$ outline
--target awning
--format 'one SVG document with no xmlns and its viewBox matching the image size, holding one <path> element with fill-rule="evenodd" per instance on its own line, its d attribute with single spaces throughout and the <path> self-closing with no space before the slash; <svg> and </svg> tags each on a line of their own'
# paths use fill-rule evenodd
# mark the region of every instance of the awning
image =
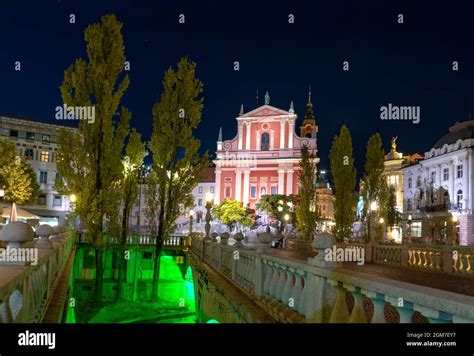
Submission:
<svg viewBox="0 0 474 356">
<path fill-rule="evenodd" d="M 36 215 L 17 206 L 16 209 L 16 218 L 29 219 L 39 219 L 39 216 Z M 9 208 L 4 208 L 2 213 L 2 217 L 6 218 L 10 218 L 11 214 L 12 207 L 7 207 Z"/>
<path fill-rule="evenodd" d="M 26 209 L 31 213 L 37 215 L 38 217 L 37 216 L 38 220 L 40 217 L 53 217 L 57 218 L 60 217 L 64 217 L 66 212 L 62 211 L 58 211 L 45 209 L 28 209 L 30 208 Z"/>
</svg>

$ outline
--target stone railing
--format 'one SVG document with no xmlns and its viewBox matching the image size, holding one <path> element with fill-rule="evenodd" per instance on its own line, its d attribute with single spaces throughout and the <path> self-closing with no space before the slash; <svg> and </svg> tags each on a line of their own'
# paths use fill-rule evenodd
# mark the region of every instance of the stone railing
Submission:
<svg viewBox="0 0 474 356">
<path fill-rule="evenodd" d="M 156 244 L 156 237 L 149 235 L 129 235 L 126 240 L 126 244 L 133 245 L 137 244 L 141 246 L 152 246 Z M 179 234 L 171 234 L 168 239 L 163 242 L 163 247 L 186 247 L 188 244 L 187 239 L 188 241 L 188 236 Z M 110 244 L 118 244 L 120 239 L 113 237 L 109 239 Z"/>
<path fill-rule="evenodd" d="M 192 239 L 191 252 L 195 257 L 215 270 L 246 294 L 279 322 L 340 323 L 401 323 L 420 322 L 441 323 L 474 322 L 474 297 L 431 288 L 367 274 L 353 269 L 344 268 L 340 263 L 324 261 L 324 250 L 333 244 L 323 239 L 320 243 L 318 253 L 315 257 L 307 258 L 292 257 L 284 251 L 277 251 L 265 245 L 252 249 L 247 246 L 235 247 L 201 239 Z M 383 247 L 375 252 L 391 263 L 397 263 L 398 259 L 403 260 L 402 254 L 397 251 L 395 246 Z"/>
<path fill-rule="evenodd" d="M 56 287 L 75 245 L 75 241 L 73 233 L 69 231 L 62 230 L 61 232 L 55 233 L 49 238 L 52 243 L 51 248 L 37 248 L 37 261 L 32 263 L 23 263 L 22 265 L 5 263 L 0 264 L 0 323 L 32 323 L 41 322 L 47 310 Z M 39 240 L 34 240 L 29 243 L 22 245 L 21 248 L 35 249 Z"/>
</svg>

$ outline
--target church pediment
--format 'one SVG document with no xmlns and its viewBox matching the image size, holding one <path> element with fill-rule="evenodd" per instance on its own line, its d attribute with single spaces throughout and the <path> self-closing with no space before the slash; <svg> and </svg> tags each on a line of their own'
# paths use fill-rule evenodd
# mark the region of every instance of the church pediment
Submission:
<svg viewBox="0 0 474 356">
<path fill-rule="evenodd" d="M 257 108 L 243 115 L 239 116 L 239 118 L 258 117 L 280 116 L 283 115 L 289 115 L 291 114 L 287 111 L 268 105 L 264 105 L 262 106 Z"/>
</svg>

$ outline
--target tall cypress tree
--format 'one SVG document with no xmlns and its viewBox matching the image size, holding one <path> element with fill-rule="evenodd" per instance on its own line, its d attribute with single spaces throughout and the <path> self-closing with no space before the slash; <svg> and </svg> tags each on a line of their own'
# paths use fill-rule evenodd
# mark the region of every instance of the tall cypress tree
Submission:
<svg viewBox="0 0 474 356">
<path fill-rule="evenodd" d="M 356 171 L 354 167 L 354 163 L 352 141 L 349 129 L 344 125 L 340 128 L 340 133 L 334 137 L 330 153 L 330 162 L 332 181 L 335 194 L 334 212 L 335 220 L 335 236 L 337 241 L 343 241 L 344 237 L 349 237 L 354 219 L 354 210 L 356 202 L 355 185 L 356 187 Z"/>
<path fill-rule="evenodd" d="M 120 202 L 119 183 L 122 178 L 123 171 L 121 162 L 125 139 L 129 131 L 130 112 L 119 103 L 129 84 L 129 78 L 123 72 L 125 62 L 124 45 L 121 31 L 122 25 L 114 15 L 105 15 L 99 22 L 86 27 L 85 36 L 88 60 L 80 58 L 64 72 L 64 80 L 60 88 L 64 103 L 68 106 L 95 106 L 95 120 L 81 120 L 77 132 L 61 131 L 58 137 L 59 148 L 57 166 L 62 179 L 57 186 L 65 193 L 77 194 L 76 211 L 87 227 L 87 240 L 95 247 L 96 265 L 96 279 L 94 295 L 94 307 L 102 307 L 103 253 L 105 246 L 103 234 L 113 226 L 118 226 L 117 213 Z"/>
<path fill-rule="evenodd" d="M 314 154 L 309 151 L 308 147 L 305 144 L 301 149 L 301 161 L 300 165 L 301 169 L 298 173 L 300 178 L 300 187 L 298 200 L 298 204 L 296 208 L 296 222 L 297 228 L 302 232 L 302 240 L 310 242 L 319 220 L 319 213 L 317 207 L 316 180 L 316 158 Z"/>
<path fill-rule="evenodd" d="M 154 270 L 152 290 L 152 302 L 156 302 L 158 298 L 158 289 L 160 254 L 163 241 L 167 239 L 171 228 L 180 214 L 180 205 L 192 206 L 193 202 L 192 189 L 198 184 L 198 176 L 209 164 L 209 159 L 207 151 L 203 156 L 199 154 L 200 142 L 193 134 L 200 122 L 203 106 L 203 99 L 202 95 L 203 85 L 195 76 L 196 64 L 183 57 L 178 63 L 176 71 L 170 68 L 165 72 L 163 83 L 164 89 L 159 100 L 153 107 L 153 130 L 150 145 L 150 149 L 153 155 L 153 172 L 147 183 L 152 186 L 147 190 L 148 197 L 147 202 L 155 202 L 148 208 L 153 211 L 148 214 L 156 220 L 151 224 L 157 226 Z"/>
</svg>

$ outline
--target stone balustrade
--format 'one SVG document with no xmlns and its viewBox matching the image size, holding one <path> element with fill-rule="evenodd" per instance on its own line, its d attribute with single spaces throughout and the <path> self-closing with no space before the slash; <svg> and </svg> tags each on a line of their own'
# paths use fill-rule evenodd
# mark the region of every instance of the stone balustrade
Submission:
<svg viewBox="0 0 474 356">
<path fill-rule="evenodd" d="M 293 258 L 281 251 L 269 249 L 267 245 L 254 247 L 235 247 L 197 238 L 192 240 L 191 253 L 223 276 L 247 295 L 279 322 L 334 323 L 405 323 L 418 322 L 441 323 L 474 322 L 474 297 L 426 287 L 372 275 L 343 267 L 340 263 L 324 261 L 324 250 L 331 247 L 331 243 L 324 239 L 317 256 L 309 258 Z M 375 246 L 374 261 L 399 265 L 412 263 L 414 268 L 428 268 L 436 270 L 443 259 L 433 251 L 419 251 L 413 248 L 400 249 L 396 246 Z M 471 267 L 466 267 L 469 260 L 465 251 L 458 259 L 457 265 L 449 264 L 465 271 Z"/>
<path fill-rule="evenodd" d="M 22 244 L 21 248 L 37 249 L 37 262 L 20 264 L 10 263 L 1 263 L 0 268 L 0 323 L 34 323 L 42 321 L 55 290 L 56 286 L 73 251 L 75 243 L 72 231 L 55 228 L 54 233 L 49 238 L 51 245 L 44 245 L 44 238 Z"/>
</svg>

